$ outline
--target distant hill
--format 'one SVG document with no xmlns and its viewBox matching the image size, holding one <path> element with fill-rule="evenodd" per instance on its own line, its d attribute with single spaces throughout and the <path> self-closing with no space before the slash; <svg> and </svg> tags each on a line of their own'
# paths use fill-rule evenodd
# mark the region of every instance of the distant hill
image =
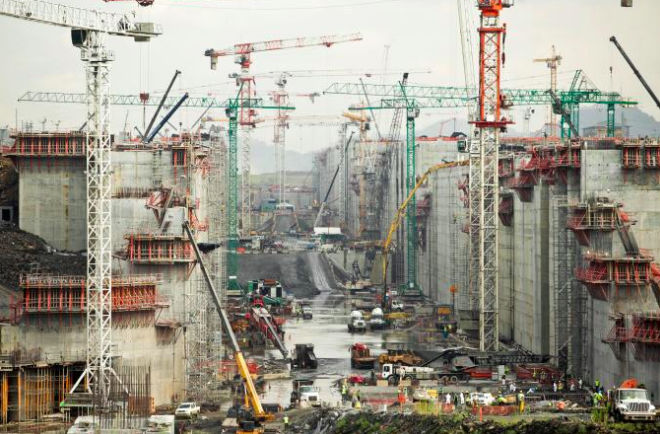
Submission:
<svg viewBox="0 0 660 434">
<path fill-rule="evenodd" d="M 275 146 L 257 140 L 253 140 L 251 146 L 251 170 L 252 174 L 275 173 Z M 312 170 L 314 157 L 315 153 L 302 153 L 291 150 L 287 150 L 285 160 L 286 167 L 292 170 L 303 172 L 307 172 Z"/>
<path fill-rule="evenodd" d="M 617 106 L 616 117 L 617 126 L 623 123 L 630 127 L 630 137 L 649 136 L 660 136 L 660 122 L 645 112 L 636 107 L 622 109 Z M 591 106 L 581 109 L 580 120 L 580 129 L 598 125 L 605 125 L 607 117 L 607 111 L 605 106 Z M 440 130 L 441 121 L 437 122 L 422 129 L 417 132 L 418 136 L 437 136 Z M 456 120 L 456 130 L 463 132 L 469 132 L 469 127 L 466 118 L 460 118 Z M 517 137 L 521 136 L 522 125 L 516 124 L 509 128 L 507 135 Z M 453 131 L 453 122 L 444 125 L 443 131 L 443 135 L 450 135 Z"/>
</svg>

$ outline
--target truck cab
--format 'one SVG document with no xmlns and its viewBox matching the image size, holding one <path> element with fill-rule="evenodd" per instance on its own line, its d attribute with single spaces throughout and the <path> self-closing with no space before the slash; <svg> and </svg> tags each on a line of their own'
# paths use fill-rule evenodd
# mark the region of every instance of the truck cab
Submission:
<svg viewBox="0 0 660 434">
<path fill-rule="evenodd" d="M 619 388 L 614 391 L 612 399 L 614 404 L 611 407 L 611 414 L 616 421 L 655 421 L 656 417 L 656 408 L 653 406 L 648 398 L 648 393 L 645 389 L 633 388 Z"/>
<path fill-rule="evenodd" d="M 317 406 L 321 406 L 321 401 L 319 393 L 319 388 L 314 386 L 304 385 L 305 386 L 300 386 L 298 390 L 299 400 L 301 407 L 307 406 L 311 406 L 315 407 Z"/>
</svg>

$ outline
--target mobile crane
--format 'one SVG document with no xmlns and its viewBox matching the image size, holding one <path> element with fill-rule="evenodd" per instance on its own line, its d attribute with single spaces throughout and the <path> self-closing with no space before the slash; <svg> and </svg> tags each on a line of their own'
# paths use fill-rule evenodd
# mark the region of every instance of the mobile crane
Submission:
<svg viewBox="0 0 660 434">
<path fill-rule="evenodd" d="M 262 424 L 267 421 L 272 419 L 272 415 L 265 412 L 262 405 L 255 387 L 246 362 L 231 326 L 228 315 L 222 306 L 212 280 L 207 269 L 204 264 L 202 256 L 189 223 L 187 221 L 183 223 L 183 228 L 190 242 L 208 288 L 220 317 L 223 327 L 229 338 L 234 354 L 234 358 L 237 364 L 240 375 L 243 380 L 248 400 L 252 409 L 252 413 L 249 417 L 245 417 L 238 422 L 240 426 L 235 434 L 264 434 L 264 429 Z"/>
</svg>

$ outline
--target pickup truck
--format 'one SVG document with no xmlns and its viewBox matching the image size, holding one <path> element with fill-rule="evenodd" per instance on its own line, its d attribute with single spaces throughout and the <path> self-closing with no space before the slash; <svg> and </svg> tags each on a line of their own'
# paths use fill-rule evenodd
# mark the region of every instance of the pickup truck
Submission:
<svg viewBox="0 0 660 434">
<path fill-rule="evenodd" d="M 619 388 L 614 391 L 612 397 L 612 404 L 610 408 L 610 414 L 616 422 L 627 421 L 648 421 L 652 422 L 656 420 L 656 408 L 653 406 L 648 398 L 648 394 L 645 389 L 631 388 Z"/>
<path fill-rule="evenodd" d="M 184 402 L 179 405 L 175 411 L 175 417 L 180 418 L 194 418 L 198 416 L 200 412 L 200 407 L 194 402 Z"/>
<path fill-rule="evenodd" d="M 313 317 L 313 313 L 311 307 L 307 306 L 303 306 L 302 309 L 302 316 L 304 320 L 312 319 Z"/>
</svg>

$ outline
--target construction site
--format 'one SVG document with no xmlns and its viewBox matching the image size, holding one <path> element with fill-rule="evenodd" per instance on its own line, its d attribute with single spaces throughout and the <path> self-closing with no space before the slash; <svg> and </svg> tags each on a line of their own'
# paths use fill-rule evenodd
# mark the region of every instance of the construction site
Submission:
<svg viewBox="0 0 660 434">
<path fill-rule="evenodd" d="M 644 42 L 660 39 L 651 0 L 603 0 L 602 8 L 560 0 L 552 8 L 505 0 L 419 0 L 408 6 L 421 19 L 419 26 L 373 28 L 368 22 L 394 18 L 396 0 L 339 5 L 325 0 L 242 3 L 238 1 L 122 0 L 88 1 L 0 0 L 5 63 L 16 66 L 28 56 L 9 47 L 16 35 L 28 37 L 25 50 L 44 44 L 45 62 L 0 72 L 0 361 L 0 429 L 6 432 L 109 433 L 421 433 L 660 432 L 656 409 L 660 398 L 660 104 L 659 55 Z M 582 27 L 557 37 L 547 30 L 552 13 Z M 436 26 L 438 12 L 447 23 L 419 46 L 419 29 Z M 197 33 L 215 31 L 223 13 L 229 30 L 216 39 Z M 175 23 L 183 17 L 199 26 L 185 36 Z M 259 26 L 269 14 L 285 17 L 278 25 Z M 431 53 L 432 40 L 441 40 L 442 58 Z M 224 41 L 225 48 L 208 48 L 209 41 Z M 243 19 L 256 25 L 243 32 Z M 652 28 L 646 36 L 633 28 Z"/>
</svg>

